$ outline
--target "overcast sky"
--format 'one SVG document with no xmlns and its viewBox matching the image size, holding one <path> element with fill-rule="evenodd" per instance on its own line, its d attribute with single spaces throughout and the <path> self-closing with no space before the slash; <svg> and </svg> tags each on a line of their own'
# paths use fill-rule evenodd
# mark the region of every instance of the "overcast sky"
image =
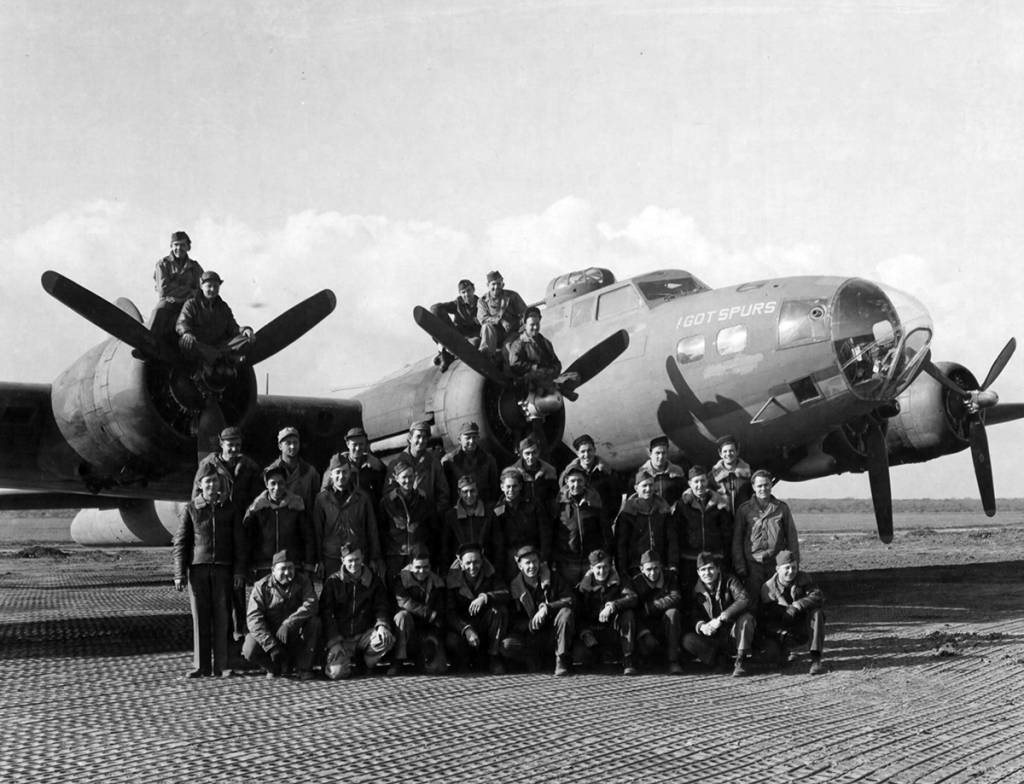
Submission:
<svg viewBox="0 0 1024 784">
<path fill-rule="evenodd" d="M 127 295 L 147 314 L 154 303 L 151 272 L 176 228 L 191 233 L 195 258 L 225 278 L 224 294 L 241 322 L 259 326 L 300 298 L 328 285 L 340 296 L 335 316 L 263 367 L 273 393 L 316 394 L 365 383 L 429 353 L 432 344 L 411 324 L 410 308 L 451 294 L 455 280 L 497 267 L 527 299 L 538 299 L 554 274 L 599 262 L 623 276 L 662 266 L 685 267 L 715 287 L 778 274 L 856 274 L 907 289 L 925 303 L 935 322 L 934 356 L 961 361 L 980 377 L 1020 322 L 1024 219 L 1024 15 L 1013 3 L 833 3 L 519 2 L 510 10 L 484 2 L 275 2 L 5 2 L 0 24 L 0 183 L 0 248 L 5 262 L 0 293 L 0 379 L 48 382 L 102 335 L 41 292 L 39 274 L 55 268 L 111 299 Z M 963 454 L 892 472 L 896 497 L 975 495 L 970 458 Z M 1023 423 L 990 428 L 998 494 L 1017 495 Z M 867 478 L 859 475 L 784 487 L 790 495 L 867 495 Z M 996 385 L 1004 400 L 1024 400 L 1023 356 L 1016 358 Z"/>
</svg>

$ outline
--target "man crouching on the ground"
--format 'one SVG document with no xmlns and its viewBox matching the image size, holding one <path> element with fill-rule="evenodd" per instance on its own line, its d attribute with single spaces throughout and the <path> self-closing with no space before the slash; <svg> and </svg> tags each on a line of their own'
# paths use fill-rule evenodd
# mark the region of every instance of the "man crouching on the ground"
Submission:
<svg viewBox="0 0 1024 784">
<path fill-rule="evenodd" d="M 313 680 L 312 662 L 320 631 L 320 622 L 317 616 L 317 601 L 312 583 L 304 573 L 296 573 L 294 559 L 285 549 L 273 555 L 271 573 L 256 582 L 249 597 L 247 613 L 248 632 L 241 652 L 245 659 L 263 668 L 271 679 L 279 676 L 293 667 L 301 680 Z"/>
<path fill-rule="evenodd" d="M 761 588 L 761 603 L 759 611 L 759 625 L 767 638 L 771 652 L 783 666 L 790 660 L 792 647 L 802 645 L 810 640 L 811 676 L 827 672 L 821 658 L 825 633 L 824 595 L 813 581 L 810 575 L 799 570 L 799 562 L 792 552 L 783 549 L 776 557 L 776 573 Z"/>
<path fill-rule="evenodd" d="M 400 675 L 406 658 L 415 654 L 425 673 L 439 676 L 446 672 L 447 664 L 442 639 L 445 617 L 445 598 L 444 581 L 432 571 L 429 551 L 424 546 L 416 546 L 410 555 L 411 560 L 399 573 L 394 582 L 394 592 L 398 610 L 394 617 L 397 639 L 388 675 Z"/>
<path fill-rule="evenodd" d="M 633 609 L 636 603 L 636 595 L 628 584 L 624 585 L 612 564 L 612 557 L 604 550 L 594 550 L 588 557 L 590 567 L 576 587 L 577 607 L 577 624 L 580 628 L 579 639 L 574 647 L 574 657 L 586 666 L 601 660 L 601 656 L 617 643 L 621 650 L 621 661 L 624 676 L 638 674 L 633 661 L 633 650 L 635 638 L 635 625 Z"/>
<path fill-rule="evenodd" d="M 496 675 L 505 671 L 499 655 L 499 646 L 507 631 L 509 590 L 497 575 L 494 566 L 483 558 L 481 545 L 470 542 L 459 549 L 457 563 L 451 567 L 446 578 L 447 592 L 447 619 L 449 630 L 446 636 L 446 647 L 455 664 L 461 668 L 479 664 L 482 655 L 486 657 L 490 672 Z"/>
<path fill-rule="evenodd" d="M 326 640 L 326 654 L 325 674 L 331 681 L 351 677 L 352 661 L 357 652 L 362 653 L 369 672 L 394 645 L 395 638 L 390 626 L 388 594 L 381 578 L 363 563 L 363 553 L 358 546 L 346 544 L 341 547 L 341 569 L 327 577 L 320 598 L 322 624 Z"/>
<path fill-rule="evenodd" d="M 509 636 L 502 640 L 501 651 L 505 658 L 525 663 L 532 669 L 536 667 L 542 655 L 555 654 L 555 676 L 564 676 L 570 674 L 571 660 L 571 647 L 575 629 L 572 591 L 546 566 L 541 564 L 539 553 L 533 545 L 525 545 L 516 552 L 516 561 L 520 572 L 510 584 L 511 612 Z"/>
<path fill-rule="evenodd" d="M 683 648 L 709 667 L 714 666 L 724 656 L 735 654 L 733 676 L 738 677 L 748 674 L 743 659 L 751 653 L 755 624 L 752 615 L 747 611 L 750 604 L 749 596 L 741 581 L 735 576 L 722 572 L 717 557 L 709 552 L 701 552 L 697 558 L 698 579 L 693 590 L 693 617 L 696 631 L 686 633 L 682 642 Z"/>
<path fill-rule="evenodd" d="M 683 673 L 679 660 L 683 623 L 682 596 L 675 570 L 664 570 L 659 553 L 647 550 L 640 557 L 640 573 L 632 579 L 632 588 L 637 597 L 637 643 L 639 655 L 648 661 L 663 649 L 668 665 L 668 672 L 673 675 Z"/>
</svg>

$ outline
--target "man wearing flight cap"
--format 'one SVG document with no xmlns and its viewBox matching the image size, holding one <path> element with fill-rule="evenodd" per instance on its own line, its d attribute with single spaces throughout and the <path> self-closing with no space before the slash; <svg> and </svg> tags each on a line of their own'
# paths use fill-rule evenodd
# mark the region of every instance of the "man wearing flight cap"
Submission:
<svg viewBox="0 0 1024 784">
<path fill-rule="evenodd" d="M 824 595 L 808 573 L 800 571 L 798 559 L 790 550 L 783 550 L 776 555 L 776 572 L 761 588 L 761 601 L 759 609 L 759 628 L 767 638 L 775 656 L 783 666 L 793 657 L 792 648 L 809 642 L 811 665 L 808 673 L 813 675 L 822 674 L 827 671 L 821 660 L 825 633 Z"/>
<path fill-rule="evenodd" d="M 583 434 L 572 440 L 572 447 L 578 457 L 570 461 L 559 477 L 559 486 L 564 488 L 566 475 L 572 468 L 581 468 L 586 476 L 588 487 L 597 492 L 608 515 L 613 518 L 622 504 L 622 491 L 613 470 L 597 455 L 595 438 L 588 434 Z"/>
<path fill-rule="evenodd" d="M 676 505 L 677 526 L 681 542 L 682 559 L 679 565 L 681 581 L 685 584 L 692 584 L 696 579 L 696 557 L 700 552 L 709 551 L 717 555 L 726 571 L 732 571 L 731 564 L 732 519 L 726 498 L 709 488 L 707 471 L 701 466 L 692 466 L 688 473 L 689 486 Z"/>
<path fill-rule="evenodd" d="M 191 245 L 189 235 L 183 231 L 176 231 L 171 235 L 170 252 L 156 263 L 154 274 L 155 289 L 158 296 L 158 301 L 150 320 L 150 330 L 162 341 L 169 338 L 175 342 L 175 324 L 184 302 L 199 293 L 200 278 L 203 273 L 201 266 L 189 256 Z"/>
<path fill-rule="evenodd" d="M 404 458 L 414 469 L 413 487 L 425 497 L 432 511 L 432 523 L 439 528 L 445 513 L 450 506 L 451 492 L 439 457 L 428 446 L 430 440 L 431 424 L 428 420 L 417 420 L 410 425 L 407 448 L 400 453 L 390 467 L 386 489 L 394 485 L 394 467 L 398 459 Z"/>
<path fill-rule="evenodd" d="M 355 468 L 343 454 L 337 454 L 332 457 L 326 473 L 329 483 L 328 487 L 319 492 L 314 503 L 312 527 L 318 571 L 324 578 L 339 569 L 341 545 L 347 542 L 358 545 L 370 566 L 379 574 L 384 574 L 383 554 L 380 546 L 378 524 L 373 502 L 367 494 L 355 486 Z"/>
<path fill-rule="evenodd" d="M 662 498 L 674 509 L 676 503 L 681 496 L 686 487 L 686 475 L 681 466 L 671 462 L 668 458 L 668 452 L 670 445 L 669 439 L 664 434 L 649 440 L 649 458 L 638 470 L 647 472 L 652 476 L 654 484 L 653 489 L 654 494 Z"/>
<path fill-rule="evenodd" d="M 632 588 L 637 597 L 635 614 L 637 622 L 636 645 L 639 655 L 648 663 L 660 650 L 667 661 L 669 674 L 679 674 L 683 671 L 679 662 L 684 614 L 678 576 L 675 569 L 664 569 L 660 555 L 656 552 L 648 550 L 641 555 L 639 573 L 632 579 Z"/>
<path fill-rule="evenodd" d="M 533 499 L 526 497 L 523 491 L 523 475 L 516 467 L 508 467 L 501 473 L 502 498 L 493 508 L 495 538 L 503 542 L 503 549 L 495 552 L 492 562 L 504 579 L 511 580 L 518 571 L 515 561 L 515 552 L 525 545 L 538 547 L 542 562 L 551 563 L 552 516 L 549 510 L 543 511 Z"/>
<path fill-rule="evenodd" d="M 285 470 L 280 465 L 267 468 L 263 473 L 266 490 L 259 495 L 249 507 L 243 519 L 243 525 L 249 545 L 248 565 L 256 580 L 263 577 L 272 569 L 272 561 L 276 553 L 282 550 L 290 551 L 293 558 L 309 571 L 313 570 L 316 563 L 314 538 L 310 513 L 301 497 L 287 490 Z"/>
<path fill-rule="evenodd" d="M 343 458 L 351 464 L 354 470 L 354 486 L 367 494 L 374 504 L 379 503 L 383 493 L 387 473 L 387 469 L 383 462 L 370 452 L 369 441 L 366 432 L 360 427 L 352 427 L 345 433 L 346 451 L 336 453 L 332 458 L 336 456 Z M 329 471 L 324 474 L 321 484 L 321 490 L 330 486 L 331 481 Z"/>
<path fill-rule="evenodd" d="M 353 660 L 357 654 L 362 653 L 368 672 L 372 670 L 395 644 L 395 637 L 391 627 L 389 595 L 382 579 L 364 564 L 362 552 L 358 546 L 346 544 L 341 548 L 342 568 L 326 578 L 320 598 L 320 612 L 326 650 L 325 674 L 331 681 L 351 677 Z"/>
<path fill-rule="evenodd" d="M 249 597 L 247 617 L 249 632 L 243 645 L 242 654 L 245 659 L 265 670 L 269 678 L 277 677 L 294 668 L 301 680 L 310 680 L 314 677 L 312 666 L 320 629 L 317 600 L 311 580 L 301 572 L 296 572 L 295 563 L 289 551 L 281 550 L 273 555 L 271 573 L 256 582 Z"/>
<path fill-rule="evenodd" d="M 509 592 L 506 585 L 498 576 L 494 567 L 483 555 L 481 546 L 477 543 L 469 543 L 458 548 L 458 562 L 450 568 L 446 577 L 447 599 L 446 603 L 448 631 L 446 637 L 446 646 L 451 660 L 458 667 L 477 666 L 486 663 L 492 674 L 501 674 L 505 671 L 499 655 L 499 647 L 507 632 Z"/>
<path fill-rule="evenodd" d="M 474 346 L 479 345 L 480 323 L 477 316 L 478 300 L 473 283 L 467 279 L 461 279 L 458 284 L 458 297 L 451 301 L 436 303 L 429 308 L 432 314 L 451 325 Z M 442 373 L 446 371 L 455 357 L 443 347 L 439 347 L 439 352 L 433 363 L 439 367 Z"/>
<path fill-rule="evenodd" d="M 410 561 L 399 573 L 393 583 L 394 596 L 398 609 L 394 617 L 396 643 L 392 652 L 393 658 L 387 675 L 400 675 L 406 660 L 412 658 L 423 672 L 432 675 L 444 675 L 447 669 L 447 661 L 444 644 L 446 609 L 445 581 L 431 567 L 430 551 L 418 545 L 410 555 Z"/>
<path fill-rule="evenodd" d="M 232 674 L 228 668 L 228 641 L 231 635 L 229 602 L 230 590 L 244 587 L 247 547 L 240 517 L 236 509 L 220 492 L 221 479 L 214 467 L 208 465 L 200 479 L 201 493 L 193 498 L 182 508 L 178 530 L 173 538 L 174 588 L 182 592 L 188 585 L 193 623 L 193 669 L 187 676 L 191 678 L 211 675 L 224 676 Z"/>
<path fill-rule="evenodd" d="M 521 439 L 518 447 L 519 457 L 510 467 L 519 470 L 523 482 L 522 493 L 523 497 L 536 503 L 538 509 L 546 516 L 552 517 L 559 487 L 558 474 L 553 465 L 540 458 L 540 443 L 531 435 Z"/>
<path fill-rule="evenodd" d="M 487 274 L 488 292 L 478 299 L 477 308 L 477 318 L 480 324 L 480 352 L 494 357 L 500 354 L 500 350 L 505 341 L 516 334 L 526 309 L 526 304 L 517 292 L 505 289 L 502 274 L 495 270 Z"/>
<path fill-rule="evenodd" d="M 316 468 L 300 457 L 301 441 L 298 429 L 293 426 L 286 426 L 277 433 L 277 441 L 280 454 L 279 458 L 272 462 L 267 468 L 282 468 L 285 472 L 287 490 L 301 497 L 308 510 L 314 508 L 316 496 L 320 488 L 320 475 Z"/>
<path fill-rule="evenodd" d="M 491 505 L 498 499 L 498 470 L 494 457 L 479 445 L 480 429 L 476 422 L 465 422 L 459 430 L 459 446 L 444 456 L 442 462 L 449 485 L 450 497 L 455 498 L 457 494 L 457 482 L 462 476 L 471 475 L 476 479 L 479 496 L 487 505 Z"/>
<path fill-rule="evenodd" d="M 759 600 L 761 587 L 775 572 L 775 558 L 782 550 L 789 550 L 798 561 L 800 556 L 798 534 L 789 505 L 772 494 L 772 474 L 764 469 L 759 469 L 752 474 L 753 497 L 741 504 L 736 513 L 732 545 L 733 553 L 733 567 L 738 575 L 745 580 L 754 607 Z"/>
<path fill-rule="evenodd" d="M 747 590 L 737 577 L 722 571 L 718 560 L 712 553 L 705 552 L 698 554 L 696 564 L 699 578 L 692 591 L 692 614 L 693 630 L 684 634 L 682 647 L 708 667 L 718 666 L 725 672 L 729 655 L 734 657 L 732 676 L 737 677 L 747 675 L 744 659 L 751 654 L 754 639 L 755 621 L 749 610 L 751 603 Z"/>
<path fill-rule="evenodd" d="M 617 563 L 620 574 L 626 579 L 637 573 L 640 567 L 641 555 L 648 549 L 667 554 L 669 564 L 674 565 L 678 560 L 679 548 L 677 526 L 667 502 L 653 492 L 654 480 L 648 471 L 641 469 L 635 476 L 635 492 L 624 501 L 615 520 L 614 527 L 617 550 Z"/>
<path fill-rule="evenodd" d="M 589 568 L 576 587 L 575 615 L 578 640 L 574 647 L 574 658 L 587 666 L 601 662 L 604 654 L 615 654 L 614 648 L 619 647 L 624 676 L 637 674 L 633 658 L 635 631 L 634 609 L 637 599 L 630 584 L 622 580 L 612 564 L 612 556 L 603 550 L 596 550 L 588 554 Z"/>
<path fill-rule="evenodd" d="M 532 669 L 536 668 L 542 657 L 554 654 L 555 660 L 554 675 L 559 676 L 570 675 L 572 663 L 571 650 L 575 627 L 573 594 L 571 588 L 541 562 L 536 548 L 528 545 L 517 550 L 516 557 L 519 573 L 510 584 L 510 624 L 508 634 L 501 642 L 500 651 L 506 659 L 526 664 Z"/>
<path fill-rule="evenodd" d="M 612 540 L 611 526 L 600 497 L 594 490 L 588 487 L 585 470 L 577 466 L 567 469 L 563 487 L 559 497 L 552 541 L 552 561 L 560 577 L 570 586 L 575 586 L 588 568 L 588 554 L 594 550 L 609 550 Z"/>
<path fill-rule="evenodd" d="M 249 506 L 264 489 L 261 470 L 257 462 L 242 452 L 242 433 L 239 427 L 226 427 L 221 432 L 219 438 L 220 451 L 211 453 L 200 461 L 193 483 L 192 496 L 200 494 L 200 478 L 205 474 L 208 467 L 212 467 L 221 478 L 221 492 L 236 509 L 241 520 Z M 242 641 L 246 632 L 246 605 L 245 588 L 233 589 L 231 599 L 233 634 L 236 641 Z"/>
<path fill-rule="evenodd" d="M 523 316 L 523 326 L 516 337 L 509 344 L 509 367 L 513 374 L 543 388 L 550 387 L 551 381 L 561 373 L 562 365 L 550 341 L 540 333 L 541 313 L 537 307 L 531 306 L 526 309 Z"/>
<path fill-rule="evenodd" d="M 380 539 L 387 577 L 393 580 L 409 562 L 413 551 L 420 546 L 427 548 L 431 553 L 440 553 L 440 525 L 434 509 L 420 490 L 415 488 L 415 466 L 404 452 L 391 464 L 390 469 L 393 484 L 386 490 L 380 506 Z"/>
<path fill-rule="evenodd" d="M 200 277 L 199 292 L 191 297 L 182 305 L 175 328 L 179 338 L 179 345 L 185 356 L 197 359 L 207 365 L 219 363 L 236 367 L 240 364 L 254 337 L 252 329 L 248 327 L 239 327 L 230 308 L 219 295 L 223 281 L 216 272 L 207 269 Z"/>
<path fill-rule="evenodd" d="M 458 499 L 453 508 L 446 511 L 441 552 L 445 568 L 453 563 L 461 546 L 470 543 L 477 543 L 481 545 L 484 554 L 492 563 L 497 562 L 504 550 L 503 540 L 496 529 L 492 512 L 479 496 L 476 478 L 471 474 L 460 476 L 457 483 Z"/>
</svg>

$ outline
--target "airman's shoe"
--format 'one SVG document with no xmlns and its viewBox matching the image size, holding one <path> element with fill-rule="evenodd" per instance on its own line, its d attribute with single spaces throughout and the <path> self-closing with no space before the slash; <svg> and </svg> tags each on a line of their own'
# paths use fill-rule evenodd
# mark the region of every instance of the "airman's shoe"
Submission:
<svg viewBox="0 0 1024 784">
<path fill-rule="evenodd" d="M 668 674 L 673 675 L 679 675 L 683 673 L 683 668 L 678 661 L 674 661 L 669 663 L 668 668 Z"/>
<path fill-rule="evenodd" d="M 748 671 L 746 667 L 742 656 L 737 656 L 734 665 L 732 672 L 732 677 L 742 677 L 747 675 Z"/>
<path fill-rule="evenodd" d="M 554 676 L 568 676 L 571 670 L 570 667 L 569 657 L 565 656 L 557 656 L 554 671 Z"/>
<path fill-rule="evenodd" d="M 812 662 L 808 671 L 810 675 L 818 675 L 827 673 L 827 668 L 821 660 L 820 658 L 815 658 Z"/>
</svg>

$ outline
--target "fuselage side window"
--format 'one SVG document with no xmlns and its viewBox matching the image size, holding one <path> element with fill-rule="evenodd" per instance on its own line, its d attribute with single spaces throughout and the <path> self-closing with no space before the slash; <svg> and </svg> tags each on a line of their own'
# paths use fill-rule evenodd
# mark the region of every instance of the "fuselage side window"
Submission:
<svg viewBox="0 0 1024 784">
<path fill-rule="evenodd" d="M 631 286 L 625 286 L 601 295 L 598 300 L 597 315 L 598 320 L 606 320 L 622 314 L 636 310 L 640 304 L 639 296 Z"/>
<path fill-rule="evenodd" d="M 737 325 L 720 330 L 716 339 L 716 345 L 717 351 L 720 356 L 726 356 L 742 352 L 746 348 L 747 342 L 747 329 L 745 325 Z"/>
<path fill-rule="evenodd" d="M 705 339 L 704 335 L 694 335 L 682 338 L 678 341 L 676 351 L 676 359 L 679 364 L 685 364 L 701 360 L 705 354 Z"/>
<path fill-rule="evenodd" d="M 594 299 L 589 299 L 573 303 L 570 320 L 570 326 L 575 327 L 587 323 L 593 320 L 594 316 L 594 307 L 595 303 Z"/>
<path fill-rule="evenodd" d="M 785 300 L 781 306 L 778 327 L 778 344 L 780 348 L 812 344 L 827 340 L 829 333 L 826 316 L 827 301 L 822 299 Z"/>
</svg>

